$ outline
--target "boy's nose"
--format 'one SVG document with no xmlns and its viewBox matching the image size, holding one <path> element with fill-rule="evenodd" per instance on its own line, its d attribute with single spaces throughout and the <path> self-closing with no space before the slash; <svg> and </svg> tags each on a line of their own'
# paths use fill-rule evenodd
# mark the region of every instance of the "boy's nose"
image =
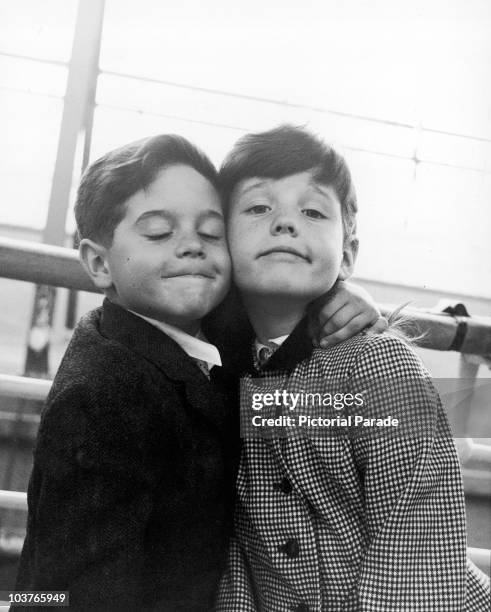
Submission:
<svg viewBox="0 0 491 612">
<path fill-rule="evenodd" d="M 291 217 L 286 215 L 281 215 L 283 216 L 278 217 L 272 222 L 271 231 L 273 235 L 287 234 L 293 236 L 298 236 L 298 230 L 296 225 Z"/>
<path fill-rule="evenodd" d="M 177 246 L 176 251 L 176 257 L 189 257 L 205 259 L 205 253 L 202 242 L 198 236 L 190 236 L 182 238 Z"/>
</svg>

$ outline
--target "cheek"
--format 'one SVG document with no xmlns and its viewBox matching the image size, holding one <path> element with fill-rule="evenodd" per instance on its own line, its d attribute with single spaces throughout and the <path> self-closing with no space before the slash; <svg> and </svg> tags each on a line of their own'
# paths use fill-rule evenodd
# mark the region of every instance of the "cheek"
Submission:
<svg viewBox="0 0 491 612">
<path fill-rule="evenodd" d="M 221 253 L 220 257 L 215 258 L 219 263 L 220 277 L 220 281 L 222 285 L 228 287 L 231 280 L 232 268 L 232 264 L 228 249 L 226 251 Z"/>
<path fill-rule="evenodd" d="M 254 261 L 251 255 L 243 248 L 236 248 L 231 254 L 232 265 L 234 273 L 245 274 L 252 266 Z"/>
<path fill-rule="evenodd" d="M 228 238 L 228 243 L 230 256 L 232 264 L 235 267 L 241 264 L 242 259 L 244 258 L 244 245 L 241 239 L 240 232 L 235 231 L 237 228 L 232 229 L 234 230 L 229 231 Z"/>
<path fill-rule="evenodd" d="M 231 265 L 231 258 L 229 245 L 228 238 L 223 244 L 218 246 L 216 251 L 214 255 L 215 259 L 219 262 L 221 268 L 225 271 L 230 269 Z"/>
<path fill-rule="evenodd" d="M 134 291 L 136 290 L 147 293 L 151 284 L 155 284 L 158 279 L 159 275 L 158 267 L 153 263 L 134 255 L 130 255 L 125 258 L 124 263 L 124 268 L 122 271 L 121 280 Z"/>
<path fill-rule="evenodd" d="M 256 260 L 256 255 L 261 249 L 261 242 L 264 246 L 264 239 L 261 241 L 261 234 L 259 228 L 255 229 L 243 224 L 237 224 L 229 233 L 229 247 L 230 255 L 234 269 L 238 266 L 245 267 L 252 265 Z"/>
</svg>

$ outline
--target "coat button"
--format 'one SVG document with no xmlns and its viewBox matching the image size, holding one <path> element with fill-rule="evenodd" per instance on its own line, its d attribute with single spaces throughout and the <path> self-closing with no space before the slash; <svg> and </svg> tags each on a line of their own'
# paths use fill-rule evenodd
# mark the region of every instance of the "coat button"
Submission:
<svg viewBox="0 0 491 612">
<path fill-rule="evenodd" d="M 273 483 L 273 488 L 278 491 L 280 491 L 286 495 L 289 495 L 292 491 L 292 486 L 290 481 L 285 477 L 279 482 L 277 482 Z"/>
<path fill-rule="evenodd" d="M 284 544 L 278 547 L 279 552 L 285 553 L 288 557 L 293 559 L 298 557 L 300 553 L 300 549 L 298 541 L 295 539 L 290 539 Z"/>
</svg>

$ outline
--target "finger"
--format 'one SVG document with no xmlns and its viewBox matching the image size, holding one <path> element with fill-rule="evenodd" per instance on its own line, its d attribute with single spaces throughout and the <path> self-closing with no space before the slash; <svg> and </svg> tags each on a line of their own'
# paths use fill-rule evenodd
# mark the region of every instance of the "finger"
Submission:
<svg viewBox="0 0 491 612">
<path fill-rule="evenodd" d="M 383 316 L 381 316 L 377 318 L 376 322 L 372 324 L 369 328 L 370 332 L 378 334 L 380 334 L 384 332 L 388 329 L 389 324 L 387 318 Z"/>
<path fill-rule="evenodd" d="M 319 345 L 319 340 L 321 336 L 320 330 L 320 326 L 318 324 L 313 318 L 308 318 L 308 333 L 314 347 L 315 348 L 319 348 L 320 344 Z"/>
<path fill-rule="evenodd" d="M 346 293 L 343 292 L 334 296 L 326 303 L 321 306 L 318 312 L 317 317 L 318 323 L 322 326 L 335 316 L 339 311 L 350 303 L 347 297 Z"/>
<path fill-rule="evenodd" d="M 327 324 L 332 320 L 339 329 L 352 319 L 362 314 L 365 319 L 365 327 L 375 323 L 380 315 L 380 311 L 375 303 L 366 301 L 363 297 L 359 297 L 353 294 L 349 295 L 343 291 L 330 302 L 322 306 L 317 316 L 318 321 L 321 326 Z M 333 327 L 332 332 L 337 331 Z M 341 317 L 345 317 L 344 321 Z"/>
<path fill-rule="evenodd" d="M 353 309 L 350 304 L 346 304 L 340 308 L 327 320 L 322 325 L 321 323 L 319 332 L 321 340 L 324 335 L 330 335 L 343 328 L 353 319 L 358 315 L 358 311 Z"/>
<path fill-rule="evenodd" d="M 372 310 L 365 307 L 362 311 L 355 305 L 350 302 L 336 312 L 333 317 L 322 326 L 319 340 L 321 340 L 324 335 L 328 336 L 340 330 L 352 322 L 355 333 L 375 323 L 378 319 L 378 315 L 373 316 Z"/>
<path fill-rule="evenodd" d="M 366 328 L 368 323 L 366 317 L 362 314 L 353 318 L 345 325 L 334 332 L 327 335 L 320 339 L 320 346 L 324 348 L 335 345 L 350 338 Z"/>
</svg>

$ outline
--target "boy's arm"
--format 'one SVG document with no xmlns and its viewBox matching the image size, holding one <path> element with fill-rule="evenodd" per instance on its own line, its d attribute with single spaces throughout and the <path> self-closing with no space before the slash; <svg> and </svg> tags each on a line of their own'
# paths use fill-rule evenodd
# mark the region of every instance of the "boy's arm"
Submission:
<svg viewBox="0 0 491 612">
<path fill-rule="evenodd" d="M 464 498 L 458 458 L 449 427 L 437 393 L 419 360 L 403 342 L 389 336 L 375 336 L 358 360 L 356 375 L 368 401 L 363 409 L 369 417 L 395 416 L 400 422 L 398 430 L 390 428 L 375 434 L 372 429 L 368 436 L 352 432 L 355 459 L 364 482 L 366 523 L 368 546 L 361 563 L 357 596 L 359 609 L 380 611 L 430 609 L 455 611 L 463 609 L 465 598 L 466 564 L 466 531 Z"/>
<path fill-rule="evenodd" d="M 344 281 L 338 281 L 331 290 L 310 304 L 308 309 L 309 331 L 313 345 L 325 347 L 334 345 L 355 335 L 364 329 L 371 326 L 371 330 L 376 333 L 382 333 L 387 327 L 387 321 L 368 292 L 358 285 Z M 236 288 L 232 287 L 224 301 L 203 320 L 203 331 L 211 342 L 217 345 L 226 363 L 239 361 L 241 348 L 248 351 L 254 334 Z"/>
<path fill-rule="evenodd" d="M 309 307 L 309 319 L 311 334 L 315 345 L 324 348 L 335 345 L 355 335 L 369 326 L 373 332 L 379 333 L 384 331 L 387 327 L 387 320 L 381 314 L 377 305 L 369 293 L 359 285 L 345 281 L 337 281 L 331 290 L 313 302 Z"/>
<path fill-rule="evenodd" d="M 28 494 L 29 505 L 28 532 L 22 555 L 16 589 L 41 590 L 69 590 L 72 609 L 91 609 L 106 606 L 111 609 L 137 609 L 140 603 L 141 573 L 144 560 L 143 546 L 148 517 L 152 508 L 151 494 L 153 473 L 145 464 L 144 450 L 139 444 L 139 436 L 123 427 L 118 416 L 119 391 L 100 393 L 100 397 L 91 397 L 91 389 L 71 387 L 51 401 L 43 418 L 35 453 L 35 461 Z M 127 387 L 123 407 L 129 405 L 136 415 L 142 409 L 137 394 L 132 394 Z"/>
</svg>

